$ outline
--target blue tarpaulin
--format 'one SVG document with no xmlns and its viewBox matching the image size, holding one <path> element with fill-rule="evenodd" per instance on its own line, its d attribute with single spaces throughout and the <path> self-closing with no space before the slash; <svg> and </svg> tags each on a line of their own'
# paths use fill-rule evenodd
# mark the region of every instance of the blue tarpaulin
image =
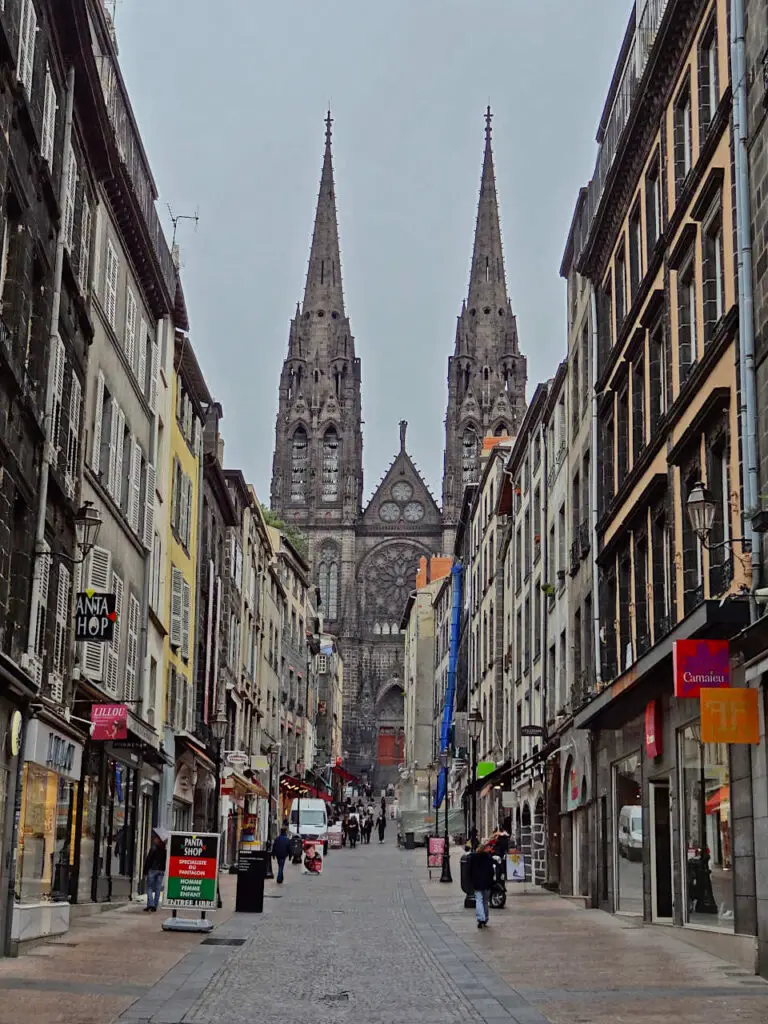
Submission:
<svg viewBox="0 0 768 1024">
<path fill-rule="evenodd" d="M 441 730 L 440 745 L 441 754 L 449 750 L 454 710 L 456 687 L 462 599 L 463 567 L 460 563 L 453 566 L 451 571 L 452 579 L 452 602 L 448 673 Z M 443 765 L 438 778 L 434 801 L 434 806 L 440 808 L 447 791 L 447 765 Z"/>
</svg>

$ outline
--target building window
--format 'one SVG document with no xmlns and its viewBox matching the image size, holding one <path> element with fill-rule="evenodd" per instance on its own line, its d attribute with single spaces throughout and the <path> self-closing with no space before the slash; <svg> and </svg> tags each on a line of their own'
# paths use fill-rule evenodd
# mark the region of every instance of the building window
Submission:
<svg viewBox="0 0 768 1024">
<path fill-rule="evenodd" d="M 640 657 L 650 646 L 650 638 L 648 612 L 648 542 L 646 534 L 635 535 L 634 581 L 635 585 L 635 624 L 637 649 L 636 656 Z"/>
<path fill-rule="evenodd" d="M 686 615 L 697 607 L 704 600 L 703 583 L 703 564 L 702 545 L 691 524 L 687 515 L 682 515 L 682 522 L 684 612 Z M 697 466 L 692 466 L 682 482 L 682 501 L 686 502 L 691 490 L 700 477 L 700 472 Z"/>
<path fill-rule="evenodd" d="M 462 482 L 464 486 L 475 481 L 476 477 L 477 461 L 478 440 L 476 431 L 471 427 L 467 427 L 464 432 L 462 440 Z"/>
<path fill-rule="evenodd" d="M 640 209 L 639 203 L 634 209 L 630 218 L 629 229 L 630 283 L 631 298 L 634 299 L 637 294 L 643 275 L 643 251 Z"/>
<path fill-rule="evenodd" d="M 601 511 L 605 510 L 612 499 L 614 494 L 614 460 L 615 428 L 613 410 L 602 422 L 602 444 L 599 452 L 601 476 Z"/>
<path fill-rule="evenodd" d="M 681 389 L 696 362 L 697 356 L 696 299 L 695 266 L 692 252 L 677 274 L 678 336 L 679 384 Z"/>
<path fill-rule="evenodd" d="M 338 500 L 339 490 L 339 442 L 338 435 L 335 429 L 331 427 L 326 432 L 323 439 L 322 492 L 322 501 L 331 502 Z"/>
<path fill-rule="evenodd" d="M 615 261 L 615 299 L 616 329 L 617 335 L 620 333 L 626 313 L 627 299 L 626 276 L 626 256 L 623 243 L 621 247 L 617 253 Z"/>
<path fill-rule="evenodd" d="M 690 85 L 689 79 L 680 91 L 674 107 L 674 150 L 675 172 L 675 191 L 678 198 L 692 165 L 692 119 Z"/>
<path fill-rule="evenodd" d="M 709 557 L 710 597 L 716 597 L 729 590 L 733 574 L 729 541 L 731 537 L 728 460 L 729 449 L 725 435 L 721 434 L 708 448 L 707 473 L 707 483 L 713 497 L 716 509 L 709 539 L 711 546 Z"/>
<path fill-rule="evenodd" d="M 618 395 L 617 414 L 617 480 L 620 486 L 625 480 L 629 466 L 629 385 L 626 381 Z"/>
<path fill-rule="evenodd" d="M 703 300 L 704 322 L 704 342 L 705 346 L 711 341 L 724 312 L 723 236 L 721 211 L 719 207 L 703 230 Z"/>
<path fill-rule="evenodd" d="M 699 44 L 698 57 L 699 117 L 700 144 L 703 143 L 717 108 L 719 99 L 718 80 L 718 55 L 716 21 L 714 15 L 703 33 Z"/>
<path fill-rule="evenodd" d="M 338 553 L 335 547 L 329 546 L 322 549 L 318 569 L 318 573 L 321 602 L 321 608 L 327 620 L 333 621 L 338 618 L 339 566 L 338 561 Z"/>
<path fill-rule="evenodd" d="M 19 45 L 17 62 L 18 76 L 26 91 L 28 98 L 31 98 L 34 72 L 34 59 L 37 30 L 37 16 L 33 0 L 22 0 L 19 21 Z"/>
<path fill-rule="evenodd" d="M 106 253 L 104 287 L 104 311 L 111 326 L 116 330 L 117 314 L 117 293 L 119 269 L 119 259 L 112 243 L 108 240 Z"/>
<path fill-rule="evenodd" d="M 671 540 L 666 515 L 662 509 L 653 514 L 651 539 L 652 549 L 652 581 L 654 632 L 654 642 L 656 643 L 669 632 L 671 625 L 670 615 L 671 611 Z"/>
<path fill-rule="evenodd" d="M 633 461 L 637 460 L 645 446 L 645 386 L 644 363 L 641 357 L 632 364 L 632 441 Z"/>
<path fill-rule="evenodd" d="M 650 426 L 652 432 L 666 413 L 669 406 L 670 394 L 669 351 L 663 318 L 659 318 L 650 331 L 649 346 L 650 406 Z"/>
<path fill-rule="evenodd" d="M 661 193 L 660 163 L 657 156 L 646 176 L 645 187 L 646 224 L 646 243 L 647 247 L 646 254 L 647 262 L 650 263 L 651 256 L 661 232 L 662 218 Z"/>
<path fill-rule="evenodd" d="M 46 63 L 44 101 L 41 140 L 41 155 L 48 164 L 50 170 L 53 166 L 57 101 L 55 89 L 51 73 L 50 66 Z"/>
<path fill-rule="evenodd" d="M 612 277 L 610 273 L 599 295 L 598 314 L 598 377 L 602 371 L 613 343 L 612 300 Z"/>
<path fill-rule="evenodd" d="M 306 491 L 308 460 L 308 441 L 305 429 L 300 425 L 294 433 L 292 443 L 291 490 L 291 501 L 303 503 L 306 501 Z"/>
</svg>

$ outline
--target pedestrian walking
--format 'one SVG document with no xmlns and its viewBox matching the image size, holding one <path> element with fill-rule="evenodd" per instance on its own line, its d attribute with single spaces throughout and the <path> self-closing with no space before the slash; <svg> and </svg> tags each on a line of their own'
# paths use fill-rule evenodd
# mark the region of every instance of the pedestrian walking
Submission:
<svg viewBox="0 0 768 1024">
<path fill-rule="evenodd" d="M 353 813 L 349 815 L 348 834 L 351 849 L 356 847 L 359 834 L 359 826 L 357 814 Z"/>
<path fill-rule="evenodd" d="M 145 859 L 143 870 L 146 879 L 147 901 L 145 912 L 156 912 L 163 883 L 167 859 L 166 843 L 157 830 L 153 830 L 150 848 Z"/>
<path fill-rule="evenodd" d="M 271 854 L 277 861 L 278 867 L 278 871 L 276 880 L 277 884 L 283 884 L 284 878 L 284 868 L 286 860 L 291 856 L 291 842 L 287 833 L 287 828 L 283 827 L 279 836 L 274 840 Z"/>
<path fill-rule="evenodd" d="M 383 808 L 378 817 L 376 824 L 378 832 L 379 842 L 383 843 L 384 839 L 384 835 L 386 828 L 386 815 Z"/>
<path fill-rule="evenodd" d="M 372 814 L 369 811 L 366 816 L 364 828 L 365 844 L 370 844 L 371 837 L 374 823 Z"/>
<path fill-rule="evenodd" d="M 486 845 L 482 845 L 470 856 L 469 871 L 470 883 L 474 891 L 477 925 L 479 929 L 487 927 L 489 916 L 489 905 L 491 889 L 495 880 L 495 865 Z"/>
</svg>

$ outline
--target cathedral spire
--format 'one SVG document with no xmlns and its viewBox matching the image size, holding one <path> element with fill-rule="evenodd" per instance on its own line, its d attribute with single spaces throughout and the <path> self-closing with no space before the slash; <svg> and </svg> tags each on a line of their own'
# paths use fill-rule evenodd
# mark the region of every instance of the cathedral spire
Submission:
<svg viewBox="0 0 768 1024">
<path fill-rule="evenodd" d="M 344 315 L 344 307 L 337 216 L 332 157 L 332 119 L 330 109 L 326 118 L 325 151 L 310 255 L 303 304 L 303 312 Z"/>
<path fill-rule="evenodd" d="M 508 305 L 493 157 L 492 146 L 492 113 L 489 105 L 486 112 L 485 148 L 469 289 L 468 305 L 474 309 L 479 307 L 504 308 Z"/>
</svg>

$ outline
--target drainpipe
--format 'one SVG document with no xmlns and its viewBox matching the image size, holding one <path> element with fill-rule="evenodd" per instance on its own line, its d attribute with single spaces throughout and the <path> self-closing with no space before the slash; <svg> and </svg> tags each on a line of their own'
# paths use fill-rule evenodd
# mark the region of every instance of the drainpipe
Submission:
<svg viewBox="0 0 768 1024">
<path fill-rule="evenodd" d="M 600 611 L 599 602 L 599 578 L 597 562 L 597 551 L 598 492 L 597 479 L 598 474 L 597 463 L 598 441 L 598 398 L 596 387 L 598 376 L 598 338 L 597 303 L 594 283 L 590 280 L 590 304 L 592 355 L 592 375 L 593 383 L 591 405 L 591 445 L 592 455 L 590 461 L 591 474 L 590 489 L 591 500 L 590 517 L 590 528 L 592 535 L 592 583 L 593 631 L 595 682 L 598 688 L 602 682 L 601 669 Z"/>
<path fill-rule="evenodd" d="M 35 556 L 33 562 L 32 592 L 27 640 L 27 650 L 30 655 L 34 653 L 36 625 L 42 577 L 42 565 L 45 537 L 48 486 L 53 450 L 51 434 L 55 385 L 54 364 L 60 312 L 62 279 L 65 241 L 64 221 L 62 216 L 58 232 L 55 259 L 52 303 L 49 327 L 49 361 L 47 379 L 43 446 L 38 488 L 39 494 L 35 539 Z M 62 150 L 62 166 L 58 199 L 60 212 L 64 210 L 67 190 L 67 169 L 69 161 L 73 119 L 74 67 L 67 72 L 64 135 Z"/>
<path fill-rule="evenodd" d="M 748 134 L 746 81 L 744 0 L 731 0 L 731 58 L 733 89 L 733 117 L 737 243 L 739 325 L 739 360 L 741 403 L 740 415 L 745 445 L 746 474 L 745 503 L 747 512 L 743 513 L 744 538 L 751 541 L 752 580 L 750 602 L 750 620 L 756 622 L 758 615 L 755 592 L 759 585 L 761 572 L 761 535 L 752 528 L 751 516 L 757 510 L 759 498 L 756 389 L 750 201 L 747 150 Z"/>
</svg>

